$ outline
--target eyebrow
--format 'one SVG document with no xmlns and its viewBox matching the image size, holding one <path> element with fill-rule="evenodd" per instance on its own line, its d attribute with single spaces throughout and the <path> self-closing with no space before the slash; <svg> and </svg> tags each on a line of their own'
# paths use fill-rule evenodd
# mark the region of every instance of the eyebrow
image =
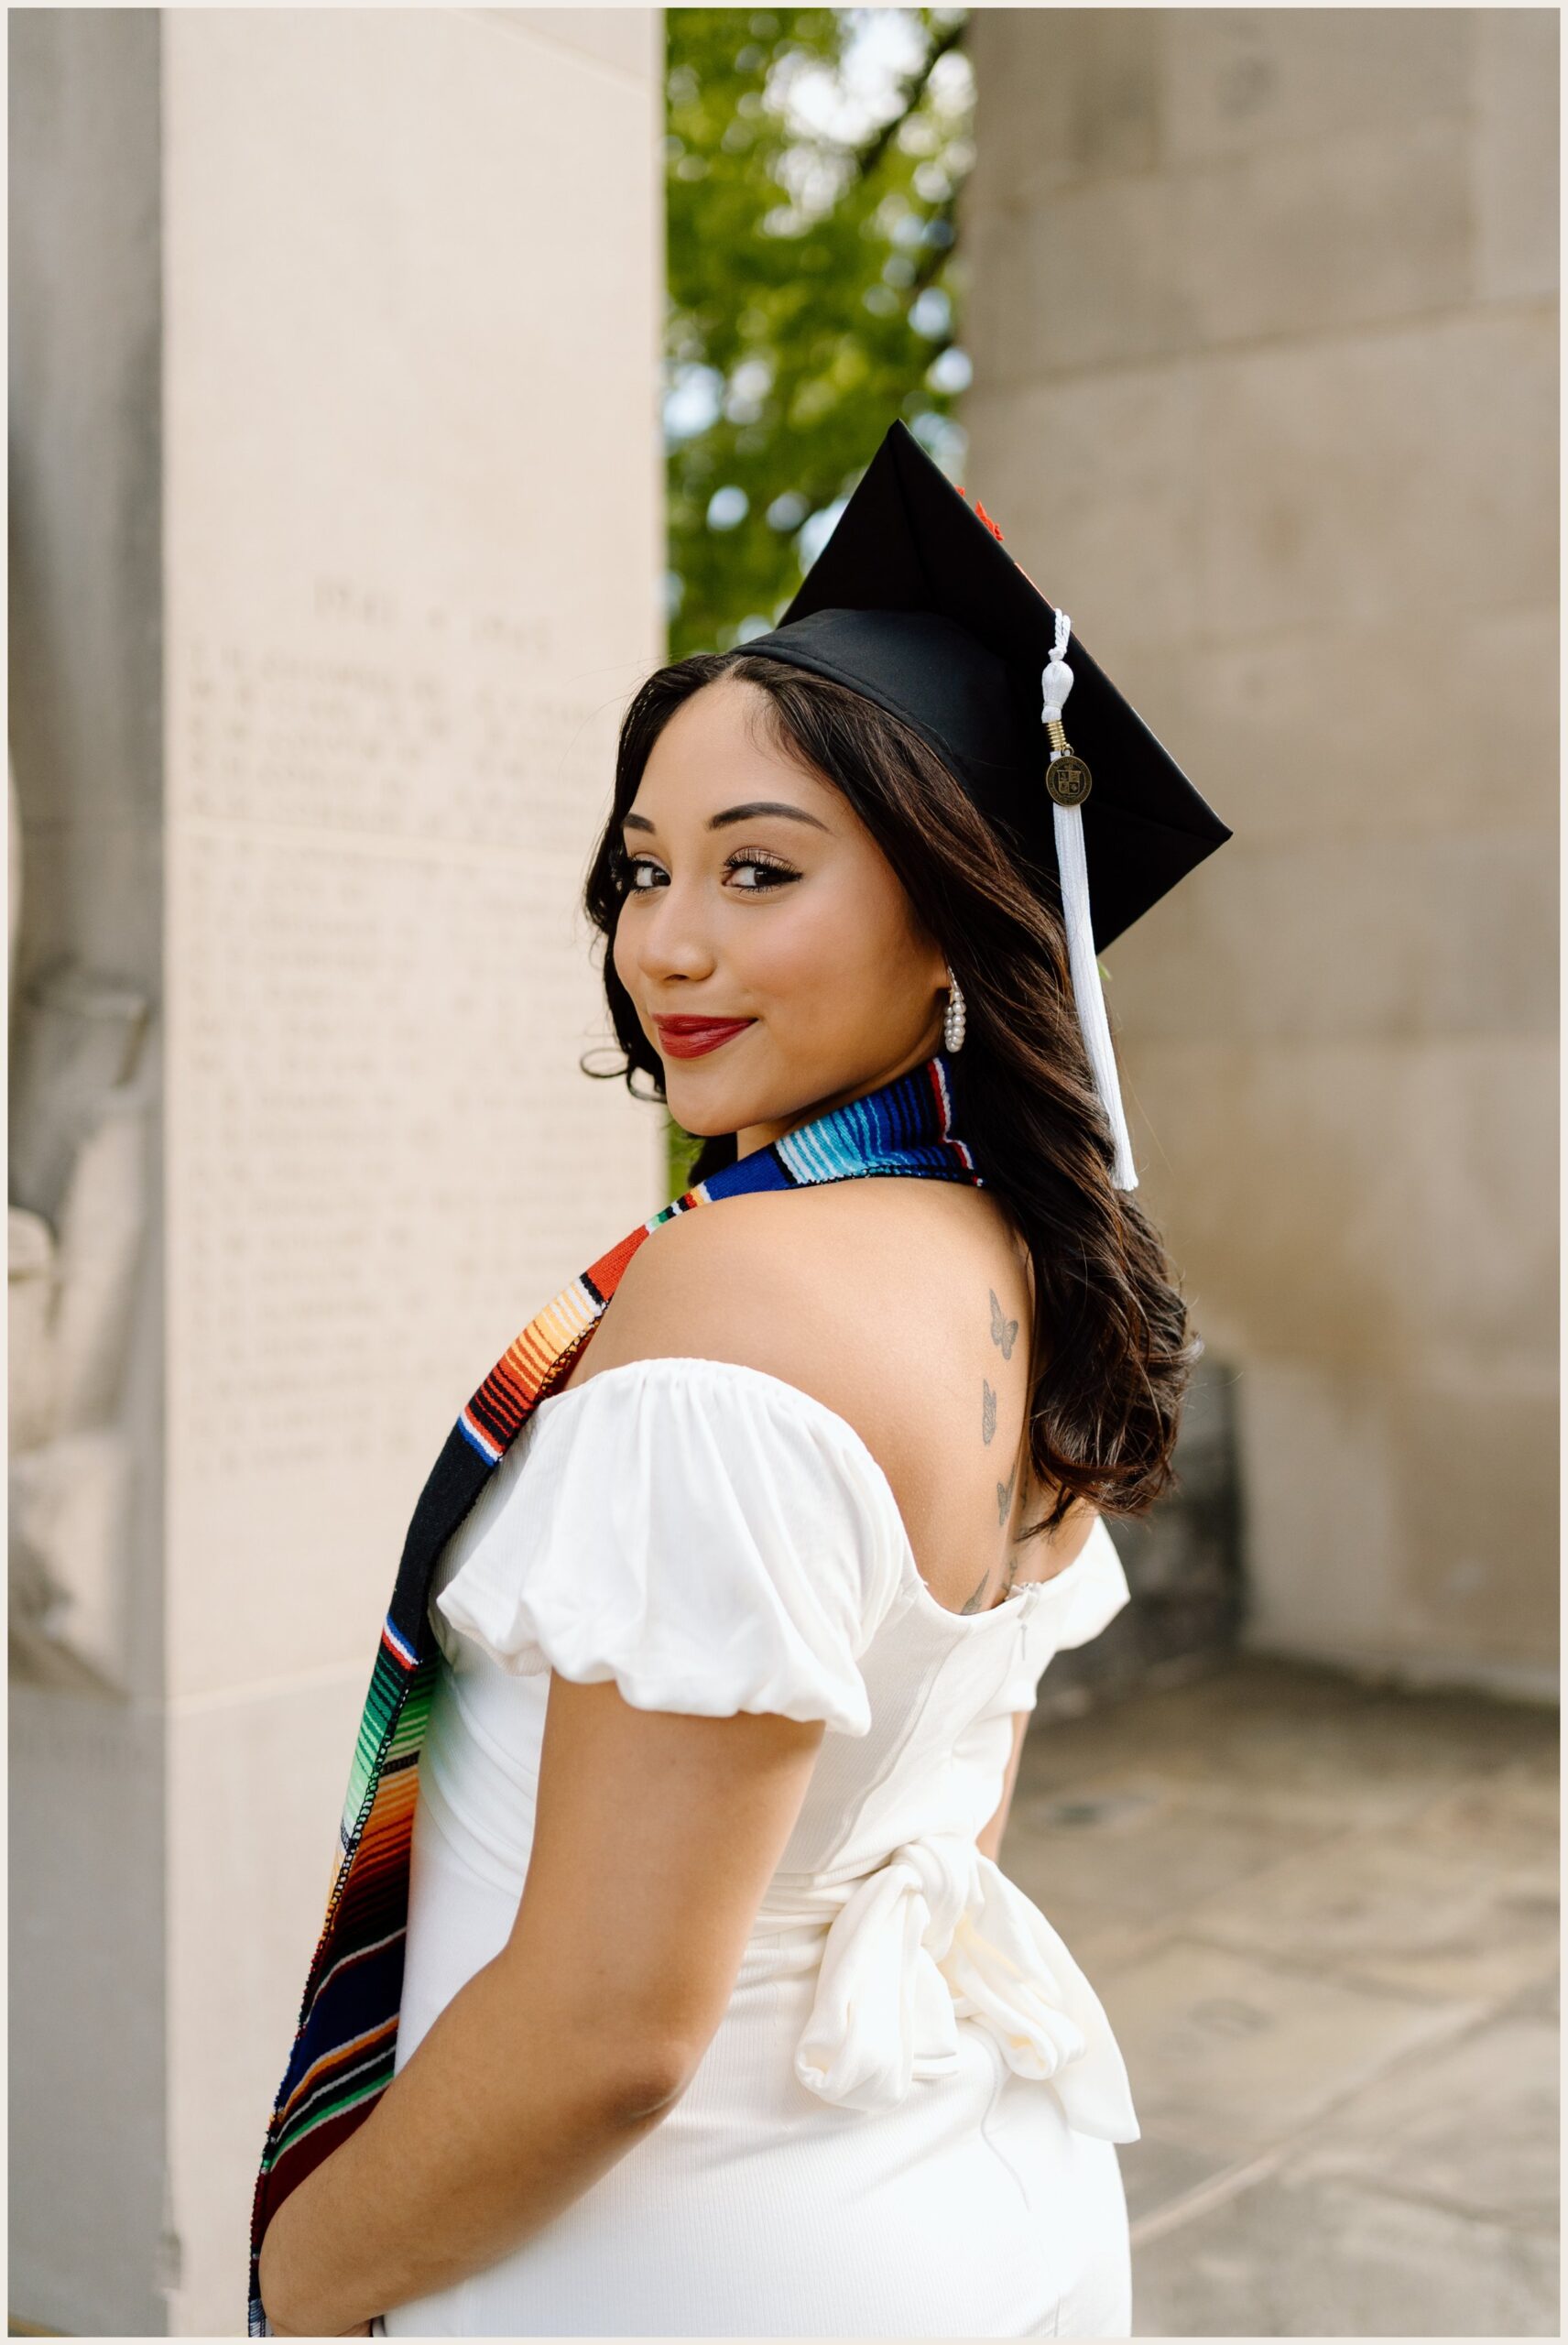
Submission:
<svg viewBox="0 0 1568 2345">
<path fill-rule="evenodd" d="M 800 807 L 779 802 L 749 802 L 724 810 L 710 818 L 705 826 L 709 831 L 762 815 L 777 815 L 797 820 L 827 832 L 829 826 Z M 623 819 L 623 828 L 652 833 L 658 826 L 648 819 L 634 813 L 628 813 Z"/>
</svg>

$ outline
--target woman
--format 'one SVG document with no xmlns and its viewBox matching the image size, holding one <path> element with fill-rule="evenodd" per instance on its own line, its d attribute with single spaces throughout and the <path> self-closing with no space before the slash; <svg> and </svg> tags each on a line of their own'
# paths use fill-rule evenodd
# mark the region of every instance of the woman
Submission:
<svg viewBox="0 0 1568 2345">
<path fill-rule="evenodd" d="M 406 1926 L 318 1959 L 315 2000 L 399 1940 L 393 2077 L 323 2156 L 356 2057 L 382 2031 L 340 2023 L 333 2067 L 301 2039 L 279 2106 L 311 2118 L 288 2195 L 260 2218 L 259 2296 L 277 2332 L 458 2335 L 1129 2335 L 1128 2234 L 1115 2143 L 1138 2138 L 1124 2067 L 1103 2009 L 1059 1936 L 996 1865 L 1029 1713 L 1051 1653 L 1095 1634 L 1128 1595 L 1102 1514 L 1141 1512 L 1165 1483 L 1192 1346 L 1154 1232 L 1117 1184 L 1114 1121 L 1084 1045 L 1055 878 L 985 796 L 993 739 L 895 713 L 921 707 L 920 626 L 853 685 L 833 672 L 864 628 L 800 628 L 659 671 L 632 703 L 586 905 L 611 944 L 605 987 L 625 1053 L 704 1145 L 690 1201 L 710 1183 L 727 1208 L 657 1216 L 659 1240 L 595 1264 L 596 1333 L 567 1341 L 428 1581 L 428 1620 L 441 1651 L 419 1766 Z M 834 534 L 877 533 L 889 453 L 911 475 L 896 426 Z M 940 618 L 971 685 L 992 672 Z M 960 499 L 963 525 L 1015 572 Z M 748 1164 L 780 1178 L 741 1193 Z"/>
</svg>

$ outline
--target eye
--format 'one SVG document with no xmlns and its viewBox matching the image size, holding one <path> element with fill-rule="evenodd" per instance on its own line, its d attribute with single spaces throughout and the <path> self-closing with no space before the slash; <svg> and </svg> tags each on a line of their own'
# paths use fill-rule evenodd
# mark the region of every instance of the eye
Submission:
<svg viewBox="0 0 1568 2345">
<path fill-rule="evenodd" d="M 766 876 L 750 887 L 740 888 L 737 892 L 771 892 L 800 876 L 799 872 L 781 858 L 753 851 L 740 851 L 726 859 L 725 870 L 749 868 Z"/>
<path fill-rule="evenodd" d="M 725 872 L 749 870 L 758 875 L 750 884 L 737 885 L 732 893 L 770 893 L 800 878 L 799 871 L 781 858 L 758 851 L 738 851 L 724 860 Z M 662 867 L 648 856 L 618 856 L 615 866 L 615 878 L 623 894 L 655 893 Z M 652 876 L 645 883 L 639 875 L 646 871 Z"/>
</svg>

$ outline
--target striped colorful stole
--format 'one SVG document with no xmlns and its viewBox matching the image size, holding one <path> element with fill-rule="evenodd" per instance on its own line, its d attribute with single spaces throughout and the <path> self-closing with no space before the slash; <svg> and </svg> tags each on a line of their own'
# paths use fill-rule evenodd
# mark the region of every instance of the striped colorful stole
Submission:
<svg viewBox="0 0 1568 2345">
<path fill-rule="evenodd" d="M 324 1925 L 310 1967 L 294 2045 L 269 2123 L 252 2208 L 248 2334 L 273 2335 L 259 2297 L 259 2253 L 267 2223 L 286 2197 L 364 2121 L 392 2078 L 401 1996 L 411 1842 L 419 1758 L 441 1655 L 426 1609 L 440 1555 L 537 1404 L 563 1380 L 595 1330 L 632 1256 L 650 1234 L 678 1215 L 726 1197 L 872 1175 L 936 1178 L 985 1185 L 970 1150 L 953 1129 L 951 1069 L 942 1052 L 867 1096 L 829 1111 L 685 1191 L 572 1281 L 529 1322 L 463 1409 L 421 1491 L 409 1526 L 358 1730 Z"/>
</svg>

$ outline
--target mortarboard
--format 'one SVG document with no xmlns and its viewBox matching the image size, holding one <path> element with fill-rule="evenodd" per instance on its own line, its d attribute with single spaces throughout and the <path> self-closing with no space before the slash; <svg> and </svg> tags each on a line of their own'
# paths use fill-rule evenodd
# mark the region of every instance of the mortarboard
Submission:
<svg viewBox="0 0 1568 2345">
<path fill-rule="evenodd" d="M 789 661 L 846 684 L 905 720 L 936 750 L 978 807 L 1059 876 L 1078 1017 L 1116 1145 L 1118 1186 L 1136 1187 L 1097 967 L 1095 939 L 1107 945 L 1232 834 L 1075 636 L 1067 665 L 1071 621 L 1044 599 L 983 510 L 974 510 L 900 420 L 894 420 L 778 627 L 744 642 L 746 653 Z M 1071 745 L 1064 730 L 1064 703 L 1073 693 Z M 1094 873 L 1094 923 L 1087 891 Z"/>
</svg>

